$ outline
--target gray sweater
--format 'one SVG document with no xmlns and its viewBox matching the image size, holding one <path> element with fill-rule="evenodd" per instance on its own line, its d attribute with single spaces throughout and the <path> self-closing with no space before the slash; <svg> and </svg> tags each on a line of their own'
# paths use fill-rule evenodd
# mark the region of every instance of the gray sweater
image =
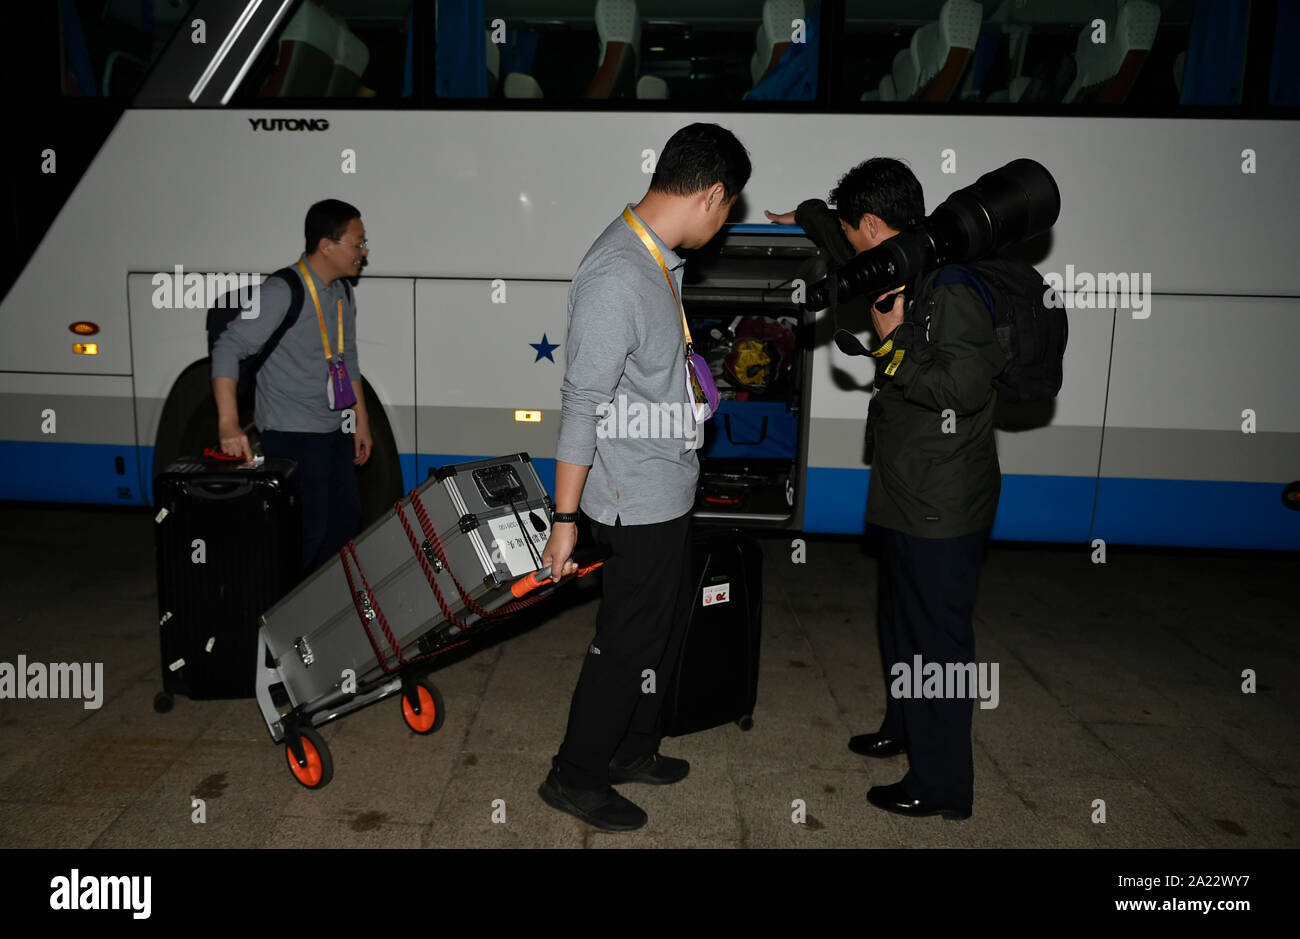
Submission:
<svg viewBox="0 0 1300 939">
<path fill-rule="evenodd" d="M 260 430 L 323 433 L 341 430 L 343 412 L 330 410 L 325 390 L 329 377 L 316 311 L 310 292 L 303 286 L 303 305 L 295 322 L 257 372 L 254 420 Z M 251 320 L 236 316 L 218 338 L 212 349 L 212 376 L 238 379 L 240 360 L 259 352 L 288 312 L 291 296 L 288 286 L 277 277 L 260 286 L 259 315 Z M 355 323 L 356 307 L 341 278 L 328 288 L 307 264 L 316 286 L 333 356 L 338 357 L 338 299 L 343 299 L 344 361 L 349 380 L 360 381 Z M 293 271 L 300 277 L 295 263 Z"/>
<path fill-rule="evenodd" d="M 658 263 L 619 215 L 598 238 L 578 267 L 569 292 L 566 361 L 557 460 L 591 467 L 580 504 L 586 515 L 604 524 L 638 525 L 665 522 L 690 512 L 694 504 L 699 471 L 696 449 L 704 428 L 695 426 L 685 388 L 684 340 L 679 310 Z M 680 297 L 683 261 L 647 226 L 673 276 Z"/>
</svg>

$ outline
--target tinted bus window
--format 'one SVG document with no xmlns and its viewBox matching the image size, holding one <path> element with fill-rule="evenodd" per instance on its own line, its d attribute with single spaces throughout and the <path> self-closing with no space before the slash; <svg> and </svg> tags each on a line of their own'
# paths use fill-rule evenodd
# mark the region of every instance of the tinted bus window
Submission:
<svg viewBox="0 0 1300 939">
<path fill-rule="evenodd" d="M 59 93 L 69 97 L 131 97 L 136 93 L 151 66 L 173 32 L 183 23 L 192 3 L 187 0 L 76 0 L 56 5 L 59 37 Z"/>
<path fill-rule="evenodd" d="M 834 99 L 838 107 L 875 107 L 923 113 L 943 109 L 1020 108 L 1040 114 L 1179 116 L 1215 107 L 1222 114 L 1269 116 L 1270 109 L 1293 106 L 1300 97 L 1300 74 L 1279 51 L 1300 40 L 1300 6 L 1291 3 L 1227 2 L 1220 0 L 1083 0 L 1046 4 L 1006 4 L 960 0 L 891 5 L 864 0 L 847 0 Z"/>
<path fill-rule="evenodd" d="M 413 15 L 411 0 L 332 0 L 328 5 L 310 0 L 303 0 L 256 58 L 231 102 L 248 106 L 268 98 L 303 100 L 333 99 L 348 100 L 354 107 L 370 99 L 391 102 L 413 97 L 415 90 L 415 31 L 422 28 L 418 18 L 424 14 L 424 5 Z"/>
</svg>

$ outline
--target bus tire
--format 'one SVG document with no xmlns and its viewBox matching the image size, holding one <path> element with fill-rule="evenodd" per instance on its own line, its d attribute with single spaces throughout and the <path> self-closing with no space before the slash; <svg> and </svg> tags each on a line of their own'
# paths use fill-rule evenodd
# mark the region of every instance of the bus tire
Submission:
<svg viewBox="0 0 1300 939">
<path fill-rule="evenodd" d="M 394 503 L 404 495 L 403 480 L 395 441 L 386 413 L 368 382 L 363 387 L 370 423 L 372 446 L 370 458 L 357 472 L 361 509 L 360 527 L 363 531 L 386 514 L 392 512 Z"/>
</svg>

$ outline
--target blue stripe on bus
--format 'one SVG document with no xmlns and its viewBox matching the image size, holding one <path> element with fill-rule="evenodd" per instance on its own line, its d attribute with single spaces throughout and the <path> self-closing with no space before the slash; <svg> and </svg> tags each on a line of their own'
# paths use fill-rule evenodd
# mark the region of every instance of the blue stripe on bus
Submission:
<svg viewBox="0 0 1300 939">
<path fill-rule="evenodd" d="M 1087 539 L 1091 522 L 1096 488 L 1096 477 L 1003 474 L 999 508 L 990 537 L 1001 540 L 1043 540 L 1080 543 Z"/>
<path fill-rule="evenodd" d="M 1090 524 L 1097 481 L 1090 477 L 1046 476 L 1004 474 L 998 512 L 991 536 L 1001 540 L 1038 540 L 1081 543 L 1097 537 L 1110 543 L 1222 548 L 1300 549 L 1300 514 L 1282 505 L 1283 483 L 1112 478 L 1100 480 L 1095 523 Z M 807 474 L 804 531 L 855 534 L 862 532 L 870 470 L 810 467 Z"/>
<path fill-rule="evenodd" d="M 992 534 L 994 538 L 1005 540 L 1044 540 L 1083 543 L 1088 533 L 1096 481 L 1090 477 L 1044 476 L 1004 474 L 999 507 Z M 862 533 L 864 527 L 870 469 L 812 468 L 808 469 L 803 530 L 848 534 Z"/>
<path fill-rule="evenodd" d="M 60 502 L 123 505 L 149 504 L 140 490 L 141 475 L 137 461 L 140 451 L 133 445 L 88 444 L 19 441 L 0 441 L 0 498 L 24 501 Z M 122 473 L 117 473 L 117 461 L 122 460 Z"/>
<path fill-rule="evenodd" d="M 1115 544 L 1142 544 L 1221 548 L 1259 548 L 1300 550 L 1300 514 L 1282 505 L 1284 483 L 1108 478 L 1097 483 L 1092 477 L 1005 475 L 993 537 L 1005 540 L 1041 540 L 1080 543 L 1096 537 Z M 0 499 L 116 505 L 151 505 L 152 447 L 44 442 L 0 441 Z M 808 468 L 803 530 L 811 532 L 858 534 L 863 530 L 869 469 Z M 400 454 L 399 459 L 406 491 L 425 481 L 431 468 L 483 459 L 485 455 L 435 454 Z M 553 493 L 556 462 L 552 457 L 533 460 L 542 483 Z M 1098 487 L 1096 518 L 1090 532 L 1094 487 Z M 121 458 L 123 473 L 117 473 L 117 458 Z"/>
<path fill-rule="evenodd" d="M 1098 509 L 1092 537 L 1115 543 L 1177 545 L 1190 547 L 1300 549 L 1300 512 L 1285 508 L 1281 496 L 1286 483 L 1256 483 L 1154 479 L 1102 478 L 1099 488 Z"/>
</svg>

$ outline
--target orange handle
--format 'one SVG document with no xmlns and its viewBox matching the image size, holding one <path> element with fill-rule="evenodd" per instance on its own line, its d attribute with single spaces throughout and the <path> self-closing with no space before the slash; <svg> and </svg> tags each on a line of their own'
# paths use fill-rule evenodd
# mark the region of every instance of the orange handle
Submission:
<svg viewBox="0 0 1300 939">
<path fill-rule="evenodd" d="M 517 598 L 521 598 L 550 580 L 550 571 L 548 566 L 541 571 L 533 572 L 521 578 L 511 586 L 511 593 Z M 538 577 L 545 571 L 545 576 Z"/>
<path fill-rule="evenodd" d="M 533 590 L 550 582 L 552 578 L 550 566 L 548 566 L 524 576 L 511 585 L 511 593 L 517 598 L 521 598 Z M 576 577 L 583 577 L 602 566 L 604 559 L 602 558 L 579 568 L 576 573 Z"/>
</svg>

